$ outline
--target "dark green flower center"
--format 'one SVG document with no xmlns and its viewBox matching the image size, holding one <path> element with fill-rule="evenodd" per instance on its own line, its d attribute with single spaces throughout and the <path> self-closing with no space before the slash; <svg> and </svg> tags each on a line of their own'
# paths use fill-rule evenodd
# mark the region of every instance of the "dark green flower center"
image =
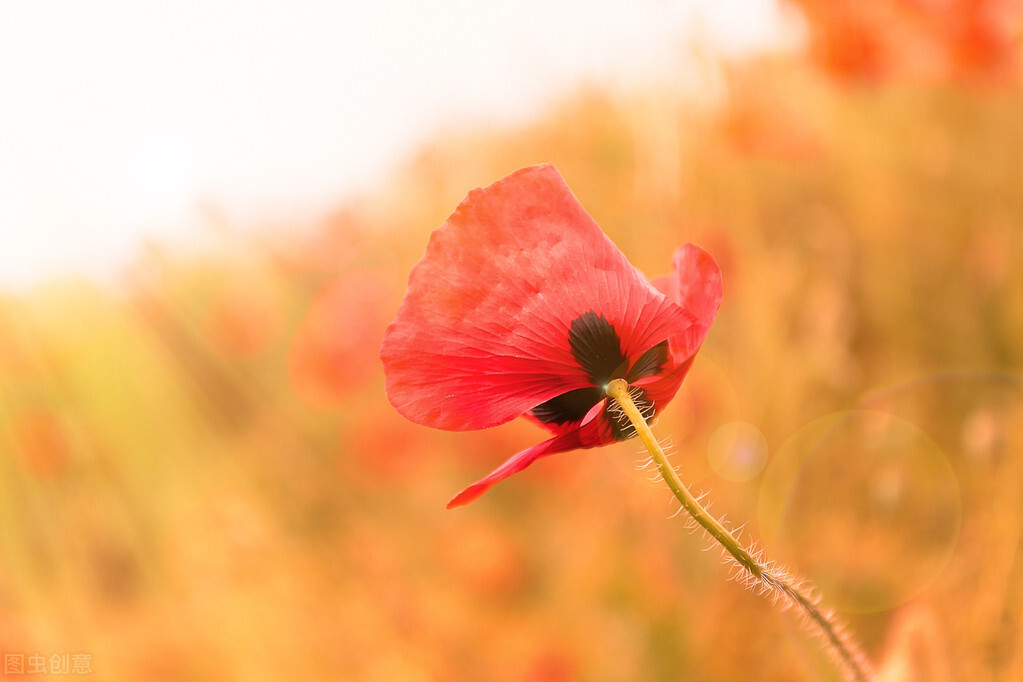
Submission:
<svg viewBox="0 0 1023 682">
<path fill-rule="evenodd" d="M 639 379 L 657 374 L 668 360 L 668 342 L 663 341 L 644 352 L 631 367 L 622 351 L 620 338 L 611 323 L 602 315 L 589 311 L 572 321 L 569 333 L 570 346 L 574 359 L 586 373 L 592 385 L 566 392 L 543 403 L 532 410 L 532 414 L 542 422 L 560 424 L 581 420 L 591 408 L 605 397 L 604 388 L 613 379 L 622 378 L 631 383 Z M 620 440 L 634 435 L 634 429 L 623 416 L 619 420 L 606 407 L 616 438 Z M 642 389 L 633 389 L 633 397 L 642 412 L 653 412 L 653 406 Z"/>
</svg>

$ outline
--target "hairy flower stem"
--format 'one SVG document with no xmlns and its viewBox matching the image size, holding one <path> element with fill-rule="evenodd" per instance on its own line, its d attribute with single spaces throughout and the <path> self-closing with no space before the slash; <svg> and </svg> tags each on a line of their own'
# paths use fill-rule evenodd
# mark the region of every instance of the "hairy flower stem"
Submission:
<svg viewBox="0 0 1023 682">
<path fill-rule="evenodd" d="M 775 598 L 782 596 L 790 603 L 800 608 L 819 632 L 832 655 L 837 659 L 847 677 L 858 682 L 866 682 L 874 678 L 870 667 L 856 645 L 838 627 L 829 613 L 819 608 L 812 597 L 801 586 L 783 573 L 752 554 L 715 518 L 708 512 L 681 481 L 630 394 L 628 383 L 622 379 L 615 379 L 606 386 L 606 394 L 615 400 L 632 423 L 655 463 L 661 476 L 688 514 L 718 542 L 724 549 L 753 579 L 750 583 L 759 585 Z"/>
</svg>

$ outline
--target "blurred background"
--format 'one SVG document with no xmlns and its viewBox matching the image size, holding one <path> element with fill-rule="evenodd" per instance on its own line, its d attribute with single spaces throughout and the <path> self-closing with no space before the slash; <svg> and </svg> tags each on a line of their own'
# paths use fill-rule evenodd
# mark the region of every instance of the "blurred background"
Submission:
<svg viewBox="0 0 1023 682">
<path fill-rule="evenodd" d="M 552 457 L 503 483 L 467 508 L 443 509 L 453 493 L 544 435 L 526 422 L 475 433 L 437 432 L 405 422 L 387 403 L 376 353 L 429 235 L 469 191 L 531 163 L 554 162 L 589 212 L 636 266 L 652 277 L 670 271 L 667 254 L 685 240 L 705 246 L 722 265 L 726 296 L 717 321 L 680 394 L 656 423 L 686 481 L 775 558 L 812 582 L 889 680 L 1023 680 L 1023 137 L 1023 4 L 1017 0 L 881 0 L 877 2 L 519 2 L 515 9 L 392 0 L 361 9 L 319 3 L 184 3 L 158 8 L 124 2 L 0 4 L 0 642 L 4 679 L 85 675 L 104 680 L 608 681 L 655 680 L 836 680 L 839 676 L 797 618 L 734 583 L 705 538 L 685 530 L 663 485 L 648 480 L 636 442 Z"/>
</svg>

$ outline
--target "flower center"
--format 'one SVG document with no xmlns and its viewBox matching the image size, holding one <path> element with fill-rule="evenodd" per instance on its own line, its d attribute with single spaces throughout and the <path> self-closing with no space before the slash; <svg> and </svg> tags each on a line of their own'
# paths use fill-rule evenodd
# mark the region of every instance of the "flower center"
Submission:
<svg viewBox="0 0 1023 682">
<path fill-rule="evenodd" d="M 627 361 L 622 352 L 620 339 L 613 326 L 603 315 L 598 315 L 592 310 L 577 318 L 570 324 L 569 341 L 573 356 L 577 362 L 586 372 L 593 385 L 601 388 L 615 378 L 623 378 L 627 369 Z"/>
<path fill-rule="evenodd" d="M 542 422 L 560 424 L 581 420 L 591 408 L 605 398 L 604 387 L 614 379 L 622 378 L 629 382 L 657 374 L 668 360 L 668 341 L 663 341 L 644 352 L 630 368 L 628 360 L 622 352 L 620 338 L 611 323 L 602 315 L 590 311 L 574 319 L 570 326 L 569 342 L 573 357 L 586 374 L 593 386 L 571 390 L 547 401 L 532 410 L 533 415 Z M 630 438 L 635 432 L 627 420 L 621 423 L 609 413 L 609 417 L 616 439 Z M 637 402 L 642 403 L 653 414 L 653 404 L 646 398 L 643 389 L 634 389 Z"/>
</svg>

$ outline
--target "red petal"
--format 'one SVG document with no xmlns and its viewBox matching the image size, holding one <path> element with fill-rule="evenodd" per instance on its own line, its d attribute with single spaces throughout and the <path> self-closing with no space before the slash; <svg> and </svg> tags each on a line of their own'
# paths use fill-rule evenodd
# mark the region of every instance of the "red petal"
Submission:
<svg viewBox="0 0 1023 682">
<path fill-rule="evenodd" d="M 646 393 L 646 397 L 654 403 L 655 411 L 659 412 L 672 400 L 695 359 L 695 355 L 691 355 L 688 359 L 685 359 L 666 373 L 637 381 L 633 385 L 643 388 Z"/>
<path fill-rule="evenodd" d="M 676 250 L 674 260 L 675 275 L 654 279 L 654 285 L 682 308 L 694 321 L 684 332 L 669 339 L 674 367 L 668 367 L 663 374 L 636 381 L 635 385 L 643 387 L 658 412 L 672 399 L 677 392 L 707 334 L 719 308 L 722 297 L 722 278 L 717 263 L 711 255 L 696 245 L 688 243 Z"/>
<path fill-rule="evenodd" d="M 681 335 L 670 340 L 673 356 L 680 362 L 693 356 L 702 344 L 716 315 L 722 299 L 722 280 L 720 270 L 715 260 L 708 252 L 693 244 L 687 243 L 677 249 L 673 261 L 675 272 L 673 276 L 659 277 L 654 280 L 654 285 L 695 319 L 694 324 Z"/>
<path fill-rule="evenodd" d="M 467 504 L 478 498 L 495 484 L 526 468 L 539 458 L 576 449 L 595 447 L 613 442 L 615 440 L 609 423 L 603 411 L 604 401 L 593 409 L 593 418 L 588 421 L 584 419 L 580 426 L 520 452 L 510 458 L 492 472 L 461 491 L 446 505 L 448 509 Z"/>
<path fill-rule="evenodd" d="M 420 424 L 452 430 L 481 429 L 509 421 L 545 401 L 567 391 L 590 384 L 572 354 L 567 336 L 572 321 L 590 310 L 605 316 L 620 336 L 623 354 L 632 359 L 663 339 L 684 335 L 692 320 L 646 281 L 590 218 L 552 165 L 524 168 L 483 189 L 473 190 L 431 238 L 425 256 L 411 271 L 407 293 L 383 340 L 381 351 L 389 400 L 404 416 Z"/>
</svg>

